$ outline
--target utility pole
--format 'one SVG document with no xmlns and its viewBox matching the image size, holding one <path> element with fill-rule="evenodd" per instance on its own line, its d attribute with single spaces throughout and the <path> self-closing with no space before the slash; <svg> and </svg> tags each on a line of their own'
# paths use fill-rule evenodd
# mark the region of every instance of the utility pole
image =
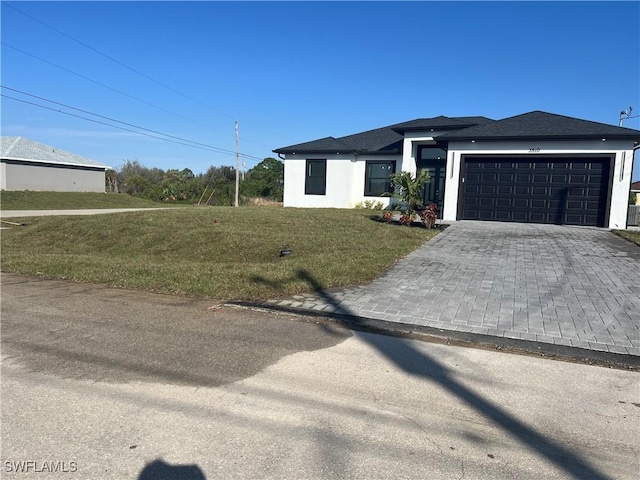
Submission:
<svg viewBox="0 0 640 480">
<path fill-rule="evenodd" d="M 627 109 L 629 110 L 624 111 L 624 110 L 620 112 L 619 126 L 622 127 L 623 125 L 623 120 L 630 118 L 636 118 L 631 116 L 631 114 L 633 109 L 631 106 Z"/>
<path fill-rule="evenodd" d="M 236 173 L 235 196 L 235 207 L 238 207 L 239 203 L 239 149 L 238 126 L 238 122 L 236 119 L 235 124 L 235 134 L 236 156 Z"/>
</svg>

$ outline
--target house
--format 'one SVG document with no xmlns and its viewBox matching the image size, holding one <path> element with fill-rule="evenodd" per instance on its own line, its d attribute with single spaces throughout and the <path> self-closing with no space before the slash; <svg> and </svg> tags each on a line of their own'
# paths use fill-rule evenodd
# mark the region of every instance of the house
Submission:
<svg viewBox="0 0 640 480">
<path fill-rule="evenodd" d="M 105 192 L 105 173 L 110 167 L 72 153 L 22 137 L 2 136 L 1 140 L 0 159 L 0 189 L 10 191 L 22 190 L 43 191 L 88 192 Z"/>
<path fill-rule="evenodd" d="M 636 195 L 636 200 L 635 205 L 639 205 L 640 207 L 640 181 L 635 182 L 631 183 L 630 190 L 631 193 L 635 193 Z"/>
<path fill-rule="evenodd" d="M 634 151 L 640 141 L 640 131 L 539 111 L 534 111 L 500 120 L 483 117 L 438 117 L 413 120 L 339 138 L 329 137 L 274 150 L 285 162 L 284 207 L 305 207 L 352 208 L 358 202 L 369 199 L 389 205 L 390 174 L 401 171 L 427 170 L 431 179 L 424 192 L 424 204 L 437 203 L 443 221 L 477 220 L 561 224 L 625 228 Z"/>
</svg>

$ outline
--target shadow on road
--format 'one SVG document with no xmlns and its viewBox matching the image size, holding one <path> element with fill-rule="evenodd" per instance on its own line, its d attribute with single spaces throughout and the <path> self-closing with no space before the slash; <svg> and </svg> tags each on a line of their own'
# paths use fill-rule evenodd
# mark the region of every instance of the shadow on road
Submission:
<svg viewBox="0 0 640 480">
<path fill-rule="evenodd" d="M 533 451 L 572 477 L 578 479 L 604 480 L 610 478 L 599 471 L 578 454 L 546 437 L 502 409 L 471 390 L 452 377 L 446 367 L 436 360 L 412 347 L 410 342 L 400 340 L 392 344 L 388 342 L 377 342 L 369 336 L 362 338 L 406 372 L 419 377 L 423 377 L 439 385 L 455 396 Z M 328 292 L 324 291 L 322 286 L 309 272 L 299 269 L 290 281 L 304 280 L 328 304 L 334 306 L 336 316 L 348 316 L 353 320 L 349 322 L 349 327 L 358 326 L 358 316 L 343 305 Z M 253 281 L 272 285 L 276 282 L 262 277 L 253 277 Z"/>
<path fill-rule="evenodd" d="M 147 465 L 140 473 L 138 480 L 207 480 L 201 469 L 196 465 L 171 465 L 160 459 L 157 459 Z"/>
</svg>

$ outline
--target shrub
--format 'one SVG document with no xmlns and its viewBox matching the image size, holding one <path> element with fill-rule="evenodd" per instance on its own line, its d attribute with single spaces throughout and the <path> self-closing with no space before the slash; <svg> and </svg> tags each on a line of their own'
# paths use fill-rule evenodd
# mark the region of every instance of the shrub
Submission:
<svg viewBox="0 0 640 480">
<path fill-rule="evenodd" d="M 379 201 L 374 202 L 373 200 L 364 200 L 366 201 L 361 201 L 354 205 L 355 210 L 356 209 L 366 209 L 381 210 L 385 207 L 384 206 L 383 202 Z"/>
<path fill-rule="evenodd" d="M 437 204 L 431 203 L 421 214 L 421 218 L 423 223 L 425 227 L 430 228 L 434 228 L 437 218 Z"/>
<path fill-rule="evenodd" d="M 411 225 L 413 218 L 413 214 L 412 214 L 405 213 L 400 216 L 400 221 L 399 219 L 400 224 L 407 226 Z"/>
<path fill-rule="evenodd" d="M 393 216 L 392 212 L 388 211 L 383 213 L 383 219 L 388 223 L 392 221 Z"/>
</svg>

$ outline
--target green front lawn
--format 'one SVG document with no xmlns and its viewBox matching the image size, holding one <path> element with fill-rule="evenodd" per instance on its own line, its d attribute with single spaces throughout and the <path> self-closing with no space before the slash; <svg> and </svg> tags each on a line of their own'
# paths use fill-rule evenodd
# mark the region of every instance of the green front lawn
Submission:
<svg viewBox="0 0 640 480">
<path fill-rule="evenodd" d="M 288 209 L 273 207 L 202 207 L 102 215 L 24 218 L 14 220 L 28 225 L 3 230 L 1 259 L 3 271 L 97 283 L 162 292 L 228 299 L 261 299 L 331 287 L 345 286 L 371 281 L 397 260 L 432 238 L 439 231 L 375 222 L 368 217 L 381 214 L 363 210 L 309 209 Z M 291 255 L 280 257 L 280 249 L 292 249 Z"/>
<path fill-rule="evenodd" d="M 2 191 L 0 195 L 0 209 L 5 210 L 40 210 L 63 209 L 88 209 L 111 208 L 139 208 L 171 206 L 131 196 L 126 194 L 106 193 L 74 192 L 45 192 L 23 191 Z"/>
</svg>

